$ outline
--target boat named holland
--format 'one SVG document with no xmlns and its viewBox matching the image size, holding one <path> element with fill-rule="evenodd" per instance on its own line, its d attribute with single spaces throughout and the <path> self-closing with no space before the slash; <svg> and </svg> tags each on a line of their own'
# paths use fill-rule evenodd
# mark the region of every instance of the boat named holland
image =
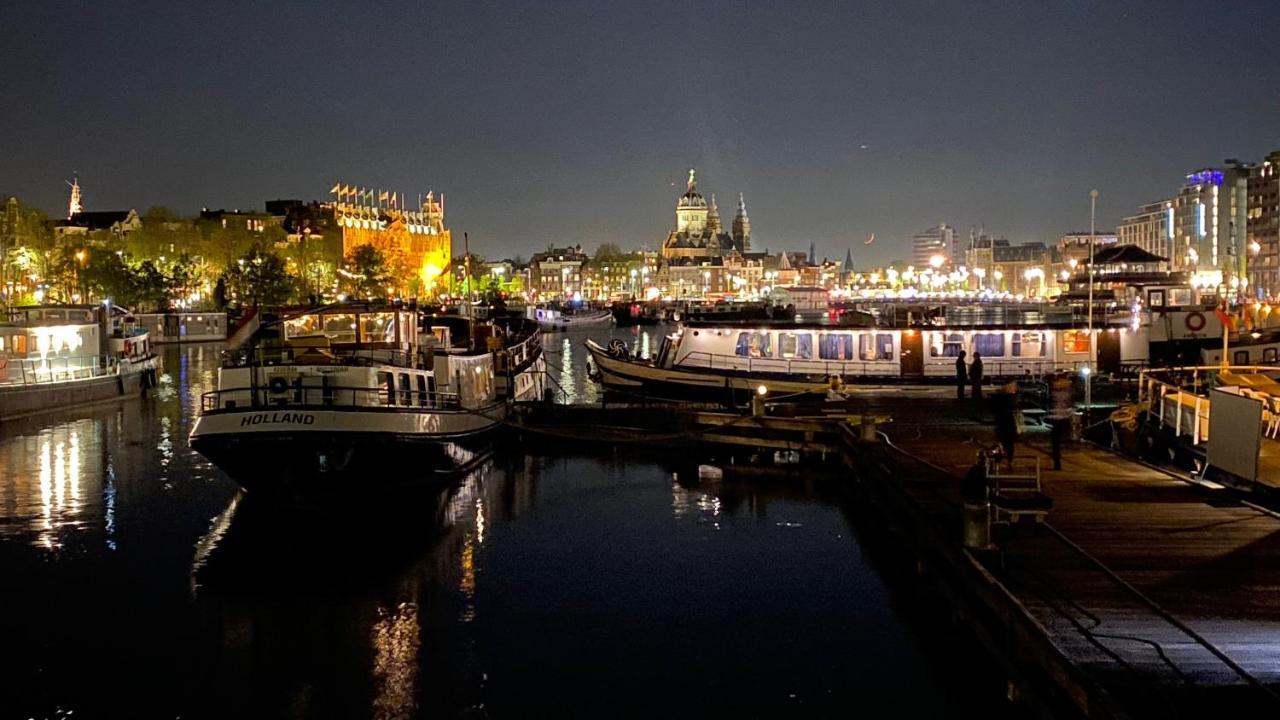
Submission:
<svg viewBox="0 0 1280 720">
<path fill-rule="evenodd" d="M 191 433 L 191 445 L 248 490 L 291 495 L 422 483 L 424 478 L 465 471 L 486 457 L 490 434 L 506 420 L 509 400 L 538 398 L 545 368 L 537 326 L 519 319 L 478 324 L 464 317 L 420 315 L 414 308 L 351 303 L 301 311 L 264 326 L 265 337 L 244 352 L 229 353 L 219 372 L 218 389 L 202 396 L 202 412 Z"/>
</svg>

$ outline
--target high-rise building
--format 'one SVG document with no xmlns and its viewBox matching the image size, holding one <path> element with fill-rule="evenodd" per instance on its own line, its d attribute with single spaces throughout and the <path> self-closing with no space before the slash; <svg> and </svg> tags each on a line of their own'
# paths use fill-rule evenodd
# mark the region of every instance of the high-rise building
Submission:
<svg viewBox="0 0 1280 720">
<path fill-rule="evenodd" d="M 1247 242 L 1247 276 L 1249 280 L 1249 294 L 1258 298 L 1273 297 L 1280 293 L 1280 151 L 1273 151 L 1262 162 L 1251 170 L 1247 183 L 1248 203 L 1246 226 Z"/>
<path fill-rule="evenodd" d="M 1147 251 L 1173 261 L 1175 254 L 1172 247 L 1174 235 L 1173 200 L 1163 200 L 1145 204 L 1140 207 L 1138 213 L 1124 218 L 1116 227 L 1116 242 L 1121 245 L 1135 245 Z"/>
<path fill-rule="evenodd" d="M 955 261 L 955 235 L 954 228 L 944 223 L 916 234 L 913 238 L 912 247 L 912 264 L 917 267 L 929 267 L 932 256 L 939 255 L 944 258 L 944 264 L 949 265 Z"/>
<path fill-rule="evenodd" d="M 1207 168 L 1187 174 L 1185 182 L 1173 199 L 1173 241 L 1171 261 L 1176 269 L 1223 270 L 1233 277 L 1242 274 L 1247 220 L 1247 184 L 1250 168 L 1233 159 L 1228 159 L 1222 168 Z"/>
</svg>

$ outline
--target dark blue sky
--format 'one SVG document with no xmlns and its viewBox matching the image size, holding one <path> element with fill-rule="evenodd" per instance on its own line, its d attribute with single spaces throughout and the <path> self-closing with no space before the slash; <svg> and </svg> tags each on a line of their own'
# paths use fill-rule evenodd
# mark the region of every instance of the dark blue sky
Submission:
<svg viewBox="0 0 1280 720">
<path fill-rule="evenodd" d="M 1280 146 L 1280 2 L 972 2 L 802 3 L 483 2 L 101 3 L 16 0 L 0 23 L 0 189 L 58 213 L 65 205 L 64 178 L 79 170 L 88 209 L 254 207 L 274 197 L 321 198 L 336 180 L 403 191 L 410 197 L 431 188 L 446 192 L 448 224 L 488 256 L 527 254 L 552 242 L 656 247 L 674 221 L 673 204 L 688 167 L 698 167 L 703 193 L 717 192 L 727 223 L 738 191 L 745 192 L 757 248 L 808 248 L 839 258 L 851 244 L 859 263 L 904 257 L 911 233 L 942 220 L 966 230 L 980 223 L 1015 240 L 1046 240 L 1088 225 L 1088 189 L 1100 189 L 1099 226 L 1109 227 L 1138 204 L 1173 192 L 1186 171 L 1230 157 L 1253 160 Z"/>
</svg>

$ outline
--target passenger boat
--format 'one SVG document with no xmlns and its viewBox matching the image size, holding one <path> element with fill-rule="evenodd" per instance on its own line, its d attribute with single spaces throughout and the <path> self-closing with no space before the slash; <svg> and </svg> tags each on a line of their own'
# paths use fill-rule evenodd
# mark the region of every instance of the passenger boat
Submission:
<svg viewBox="0 0 1280 720">
<path fill-rule="evenodd" d="M 613 313 L 609 310 L 593 310 L 587 309 L 575 311 L 566 311 L 562 309 L 549 307 L 535 307 L 531 306 L 526 309 L 528 319 L 536 320 L 542 331 L 553 332 L 607 327 L 614 323 Z"/>
<path fill-rule="evenodd" d="M 249 490 L 301 494 L 314 491 L 353 490 L 403 483 L 420 483 L 423 478 L 465 470 L 485 458 L 489 434 L 505 422 L 510 398 L 539 396 L 543 364 L 537 330 L 517 325 L 478 324 L 458 316 L 426 316 L 402 307 L 370 304 L 346 304 L 297 312 L 266 328 L 268 336 L 241 353 L 230 353 L 219 370 L 218 389 L 202 396 L 202 411 L 191 433 L 191 445 Z M 496 368 L 503 367 L 501 389 Z"/>
<path fill-rule="evenodd" d="M 961 349 L 972 359 L 975 351 L 982 355 L 985 377 L 992 379 L 1038 377 L 1052 371 L 1078 371 L 1087 366 L 1118 371 L 1126 355 L 1144 351 L 1130 342 L 1135 335 L 1116 327 L 1082 328 L 1038 325 L 1016 326 L 933 326 L 906 328 L 775 322 L 745 323 L 691 322 L 665 338 L 654 358 L 632 358 L 622 342 L 602 346 L 591 339 L 585 342 L 604 388 L 648 396 L 678 398 L 700 397 L 715 400 L 740 400 L 762 386 L 772 394 L 823 394 L 834 386 L 891 382 L 951 382 L 955 376 L 955 362 Z"/>
<path fill-rule="evenodd" d="M 50 305 L 11 308 L 0 325 L 0 420 L 99 401 L 139 394 L 157 383 L 159 362 L 148 334 L 128 309 L 108 303 L 100 306 Z"/>
</svg>

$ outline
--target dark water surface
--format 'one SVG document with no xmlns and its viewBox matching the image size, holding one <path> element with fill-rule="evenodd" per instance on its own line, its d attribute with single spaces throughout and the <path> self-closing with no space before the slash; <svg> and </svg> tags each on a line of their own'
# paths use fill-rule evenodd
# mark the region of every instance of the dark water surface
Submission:
<svg viewBox="0 0 1280 720">
<path fill-rule="evenodd" d="M 213 387 L 216 347 L 167 348 L 164 382 L 154 399 L 124 401 L 0 425 L 0 717 L 546 717 L 590 715 L 952 717 L 967 714 L 938 657 L 921 647 L 922 632 L 902 617 L 881 577 L 862 555 L 855 532 L 828 484 L 813 480 L 699 483 L 686 458 L 608 456 L 550 457 L 533 448 L 504 448 L 488 465 L 447 490 L 289 510 L 256 504 L 185 444 L 202 391 Z M 597 392 L 582 376 L 580 338 L 559 336 L 548 341 L 582 400 Z"/>
</svg>

